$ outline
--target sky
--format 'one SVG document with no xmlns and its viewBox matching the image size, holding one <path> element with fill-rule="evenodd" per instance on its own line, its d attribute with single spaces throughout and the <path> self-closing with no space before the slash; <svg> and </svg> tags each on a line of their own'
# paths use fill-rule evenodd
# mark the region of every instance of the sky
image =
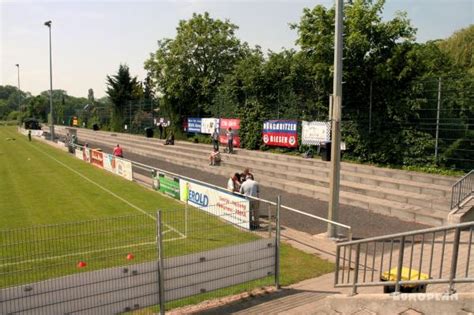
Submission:
<svg viewBox="0 0 474 315">
<path fill-rule="evenodd" d="M 104 0 L 100 1 L 82 0 L 43 1 L 39 0 L 0 0 L 0 85 L 17 85 L 18 74 L 16 64 L 20 65 L 20 85 L 22 90 L 36 94 L 49 89 L 49 37 L 45 21 L 52 20 L 53 89 L 66 90 L 70 96 L 87 97 L 89 87 L 93 89 L 96 98 L 105 96 L 106 76 L 115 74 L 120 64 L 127 64 L 132 74 L 142 81 L 146 74 L 143 65 L 149 54 L 157 50 L 157 40 L 174 37 L 179 20 L 188 19 L 195 13 L 209 12 L 212 18 L 227 19 L 240 27 L 236 36 L 252 45 L 259 45 L 265 50 L 279 51 L 283 48 L 295 48 L 296 31 L 289 28 L 289 23 L 299 22 L 304 7 L 312 8 L 320 3 L 326 7 L 334 5 L 334 0 L 207 0 L 143 1 Z M 392 19 L 396 11 L 406 11 L 414 27 L 418 29 L 417 42 L 449 37 L 455 31 L 474 23 L 474 0 L 386 0 L 383 16 L 385 20 Z"/>
</svg>

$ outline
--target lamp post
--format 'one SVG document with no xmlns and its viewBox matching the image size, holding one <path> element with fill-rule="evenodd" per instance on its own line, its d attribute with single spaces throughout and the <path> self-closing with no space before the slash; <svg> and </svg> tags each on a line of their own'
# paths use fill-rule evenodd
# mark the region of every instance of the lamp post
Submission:
<svg viewBox="0 0 474 315">
<path fill-rule="evenodd" d="M 20 65 L 18 64 L 16 64 L 17 70 L 18 86 L 18 109 L 20 112 L 21 104 L 21 97 L 20 80 Z"/>
<path fill-rule="evenodd" d="M 20 90 L 20 65 L 18 64 L 16 64 L 18 76 L 18 90 Z"/>
<path fill-rule="evenodd" d="M 330 193 L 329 192 L 328 215 L 328 219 L 337 222 L 339 218 L 339 200 L 340 178 L 340 152 L 341 132 L 340 128 L 341 118 L 342 90 L 342 76 L 343 34 L 343 0 L 336 0 L 336 8 L 334 60 L 333 96 L 332 99 L 332 124 L 331 163 L 329 183 Z M 328 228 L 327 233 L 329 237 L 334 238 L 338 237 L 336 225 L 328 224 Z"/>
<path fill-rule="evenodd" d="M 49 45 L 50 65 L 50 127 L 51 141 L 54 141 L 54 124 L 53 113 L 52 92 L 52 55 L 51 34 L 51 27 L 52 21 L 47 21 L 43 24 L 48 27 L 49 31 Z"/>
</svg>

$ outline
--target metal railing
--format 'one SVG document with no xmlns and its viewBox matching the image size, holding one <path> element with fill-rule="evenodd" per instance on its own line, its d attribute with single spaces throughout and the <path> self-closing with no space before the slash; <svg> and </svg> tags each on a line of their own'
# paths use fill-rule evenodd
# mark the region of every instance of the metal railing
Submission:
<svg viewBox="0 0 474 315">
<path fill-rule="evenodd" d="M 336 258 L 335 287 L 352 287 L 352 291 L 355 295 L 358 287 L 383 286 L 385 292 L 411 292 L 418 290 L 422 292 L 426 289 L 426 284 L 440 284 L 447 283 L 449 287 L 448 294 L 455 293 L 454 284 L 459 283 L 474 283 L 474 262 L 471 258 L 471 251 L 474 226 L 474 221 L 455 225 L 426 229 L 341 243 L 337 245 Z"/>
<path fill-rule="evenodd" d="M 222 187 L 205 182 L 192 178 L 188 177 L 155 167 L 134 161 L 130 160 L 133 166 L 146 171 L 150 172 L 154 171 L 166 174 L 170 176 L 193 182 L 212 188 L 218 191 L 224 191 L 228 192 L 228 190 Z M 284 205 L 281 205 L 281 208 L 302 215 L 330 224 L 342 229 L 347 230 L 347 238 L 349 241 L 352 240 L 352 230 L 351 226 L 347 225 L 318 216 Z M 239 195 L 243 197 L 257 201 L 263 202 L 270 205 L 277 206 L 275 202 L 271 201 L 261 198 L 249 196 L 246 196 L 236 192 L 234 192 L 235 195 Z"/>
<path fill-rule="evenodd" d="M 451 210 L 457 207 L 466 199 L 473 194 L 474 185 L 473 187 L 474 179 L 474 170 L 472 170 L 459 180 L 452 186 L 451 201 Z"/>
<path fill-rule="evenodd" d="M 208 299 L 269 285 L 279 286 L 279 208 L 275 220 L 269 222 L 276 233 L 261 233 L 240 228 L 246 219 L 235 213 L 219 214 L 219 205 L 211 205 L 207 212 L 196 208 L 179 205 L 169 209 L 86 221 L 4 230 L 0 230 L 0 314 L 66 314 L 73 313 L 116 314 L 150 307 L 157 312 L 156 305 L 160 305 L 160 313 L 164 314 L 165 303 L 181 300 L 184 306 L 191 301 L 182 299 L 193 296 L 197 299 Z M 229 215 L 234 218 L 233 222 L 228 220 Z M 198 297 L 202 292 L 207 295 Z"/>
<path fill-rule="evenodd" d="M 146 171 L 150 173 L 154 171 L 165 174 L 169 176 L 189 181 L 209 187 L 215 189 L 219 191 L 228 191 L 225 188 L 205 182 L 192 178 L 187 177 L 180 174 L 175 173 L 155 167 L 132 160 L 124 159 L 132 163 L 133 167 Z M 281 205 L 281 208 L 319 221 L 334 225 L 339 228 L 347 231 L 347 240 L 352 240 L 352 229 L 350 226 L 318 216 L 296 209 L 287 206 Z M 276 203 L 265 199 L 255 197 L 247 196 L 242 195 L 238 193 L 233 193 L 256 201 L 260 201 L 266 203 L 270 205 L 276 206 Z M 74 145 L 79 148 L 82 148 L 82 145 Z"/>
</svg>

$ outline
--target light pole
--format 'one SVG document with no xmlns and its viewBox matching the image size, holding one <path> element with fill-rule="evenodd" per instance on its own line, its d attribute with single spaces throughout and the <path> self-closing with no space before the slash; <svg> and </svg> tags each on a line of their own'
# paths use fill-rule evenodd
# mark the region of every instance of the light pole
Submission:
<svg viewBox="0 0 474 315">
<path fill-rule="evenodd" d="M 43 24 L 48 27 L 49 31 L 49 40 L 50 70 L 50 127 L 51 141 L 54 141 L 54 124 L 53 113 L 52 92 L 52 55 L 51 34 L 51 27 L 52 21 L 47 21 Z"/>
<path fill-rule="evenodd" d="M 328 219 L 332 221 L 338 221 L 339 207 L 340 172 L 340 150 L 341 132 L 340 128 L 341 118 L 342 90 L 342 75 L 343 35 L 343 0 L 336 0 L 335 42 L 334 55 L 334 77 L 333 82 L 332 113 L 331 162 L 329 185 L 330 190 L 328 208 Z M 337 238 L 337 227 L 329 223 L 327 233 L 330 238 Z"/>
<path fill-rule="evenodd" d="M 21 65 L 17 64 L 16 65 L 18 72 L 18 90 L 20 90 L 20 66 Z"/>
<path fill-rule="evenodd" d="M 18 109 L 20 112 L 21 102 L 21 97 L 20 80 L 20 65 L 18 64 L 16 64 L 17 69 L 18 85 Z"/>
</svg>

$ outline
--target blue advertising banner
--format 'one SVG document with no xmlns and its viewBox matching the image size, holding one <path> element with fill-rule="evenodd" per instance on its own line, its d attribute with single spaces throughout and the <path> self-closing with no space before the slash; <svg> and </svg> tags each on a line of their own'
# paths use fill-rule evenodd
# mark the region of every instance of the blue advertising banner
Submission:
<svg viewBox="0 0 474 315">
<path fill-rule="evenodd" d="M 202 118 L 188 118 L 188 132 L 193 133 L 201 133 Z"/>
<path fill-rule="evenodd" d="M 298 146 L 297 133 L 297 120 L 270 120 L 264 122 L 263 129 L 263 141 L 265 145 L 272 146 L 279 146 L 293 148 Z"/>
</svg>

